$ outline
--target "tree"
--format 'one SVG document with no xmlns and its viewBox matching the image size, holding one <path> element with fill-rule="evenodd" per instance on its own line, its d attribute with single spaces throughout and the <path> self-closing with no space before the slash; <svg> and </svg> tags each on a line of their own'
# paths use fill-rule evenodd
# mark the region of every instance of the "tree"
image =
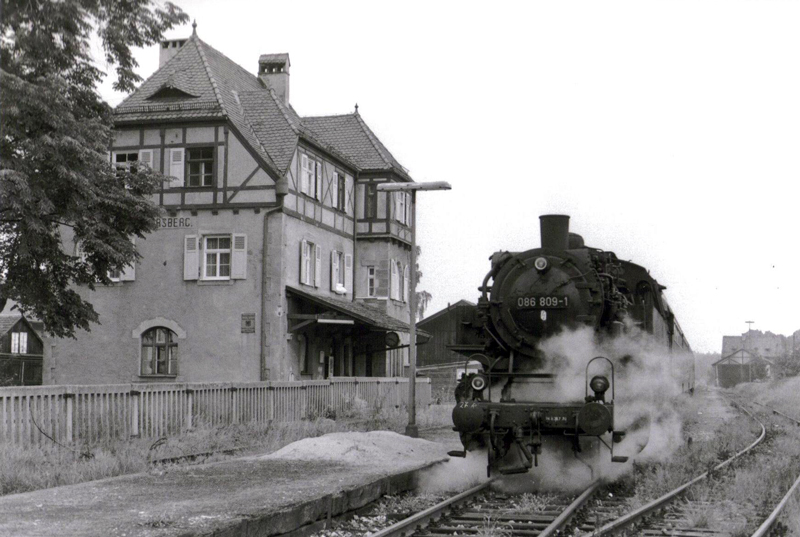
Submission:
<svg viewBox="0 0 800 537">
<path fill-rule="evenodd" d="M 132 264 L 139 257 L 130 239 L 154 230 L 159 209 L 148 199 L 163 178 L 147 168 L 116 171 L 109 162 L 108 151 L 112 140 L 113 112 L 95 90 L 104 74 L 93 64 L 88 43 L 94 31 L 102 42 L 107 63 L 116 66 L 115 90 L 131 91 L 141 79 L 134 70 L 138 65 L 130 49 L 159 42 L 164 32 L 189 17 L 171 3 L 156 8 L 150 0 L 3 0 L 0 24 L 0 206 L 0 311 L 12 299 L 21 312 L 41 319 L 50 335 L 73 338 L 76 328 L 88 330 L 91 322 L 99 322 L 94 308 L 76 292 L 75 285 L 94 289 L 95 284 L 109 284 L 108 273 Z M 82 256 L 62 246 L 62 231 L 70 227 L 82 248 Z"/>
<path fill-rule="evenodd" d="M 416 299 L 417 319 L 422 320 L 424 317 L 424 313 L 433 295 L 424 290 L 417 292 L 415 288 Z M 419 267 L 419 261 L 421 253 L 421 248 L 418 244 L 416 247 L 416 285 L 418 286 L 423 274 Z"/>
</svg>

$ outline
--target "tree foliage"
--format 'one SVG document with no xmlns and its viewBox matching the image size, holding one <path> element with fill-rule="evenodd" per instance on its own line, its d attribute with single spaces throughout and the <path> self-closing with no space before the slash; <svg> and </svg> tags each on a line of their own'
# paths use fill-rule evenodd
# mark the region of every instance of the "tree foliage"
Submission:
<svg viewBox="0 0 800 537">
<path fill-rule="evenodd" d="M 91 322 L 99 322 L 94 308 L 74 290 L 76 285 L 94 289 L 95 284 L 110 284 L 108 273 L 134 263 L 138 255 L 130 238 L 153 231 L 159 209 L 148 200 L 159 184 L 162 176 L 144 167 L 132 172 L 116 172 L 109 163 L 108 150 L 112 141 L 112 111 L 95 90 L 104 75 L 92 62 L 89 40 L 95 32 L 102 42 L 106 62 L 116 66 L 115 90 L 131 91 L 140 80 L 131 48 L 157 43 L 165 31 L 189 18 L 170 2 L 158 8 L 149 0 L 3 0 L 0 24 L 0 202 L 0 310 L 10 298 L 23 313 L 42 319 L 49 334 L 61 337 L 73 336 L 76 328 L 88 330 Z M 69 228 L 82 247 L 83 256 L 63 245 L 62 231 Z"/>
<path fill-rule="evenodd" d="M 417 319 L 420 320 L 424 318 L 424 314 L 431 299 L 432 299 L 432 295 L 428 292 L 424 290 L 418 291 L 415 288 L 416 298 Z M 421 247 L 417 244 L 415 253 L 416 257 L 416 286 L 418 286 L 423 274 L 420 268 L 419 261 L 421 254 Z"/>
</svg>

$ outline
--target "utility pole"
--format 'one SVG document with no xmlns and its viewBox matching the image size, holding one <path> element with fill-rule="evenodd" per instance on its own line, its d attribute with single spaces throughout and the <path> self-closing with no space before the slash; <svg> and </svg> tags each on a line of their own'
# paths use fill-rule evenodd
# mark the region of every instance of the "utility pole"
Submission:
<svg viewBox="0 0 800 537">
<path fill-rule="evenodd" d="M 398 192 L 411 192 L 411 238 L 409 300 L 410 315 L 409 332 L 409 387 L 408 410 L 408 423 L 405 433 L 408 437 L 418 438 L 418 427 L 416 423 L 416 404 L 415 392 L 416 364 L 416 190 L 451 190 L 450 183 L 443 182 L 413 183 L 384 183 L 377 185 L 377 191 Z"/>
</svg>

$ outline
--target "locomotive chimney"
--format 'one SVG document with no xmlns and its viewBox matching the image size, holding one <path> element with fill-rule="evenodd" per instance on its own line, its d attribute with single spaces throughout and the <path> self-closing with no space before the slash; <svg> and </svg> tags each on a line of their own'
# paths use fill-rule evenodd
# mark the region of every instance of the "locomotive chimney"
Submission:
<svg viewBox="0 0 800 537">
<path fill-rule="evenodd" d="M 569 248 L 569 215 L 541 215 L 540 219 L 541 247 L 544 249 L 565 250 Z"/>
</svg>

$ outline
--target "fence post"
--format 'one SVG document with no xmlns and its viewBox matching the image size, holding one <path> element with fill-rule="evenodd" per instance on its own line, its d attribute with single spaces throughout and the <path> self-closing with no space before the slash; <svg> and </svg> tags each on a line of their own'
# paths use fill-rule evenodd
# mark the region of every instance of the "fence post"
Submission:
<svg viewBox="0 0 800 537">
<path fill-rule="evenodd" d="M 231 386 L 229 389 L 231 393 L 231 410 L 232 414 L 230 424 L 238 424 L 238 411 L 237 398 L 236 394 L 238 390 L 238 387 Z"/>
<path fill-rule="evenodd" d="M 396 404 L 396 408 L 400 409 L 401 405 L 401 390 L 399 384 L 399 379 L 395 378 L 395 386 Z"/>
<path fill-rule="evenodd" d="M 267 388 L 269 396 L 269 420 L 274 422 L 275 418 L 275 392 L 274 387 L 270 384 Z"/>
<path fill-rule="evenodd" d="M 64 396 L 66 403 L 66 441 L 70 443 L 74 440 L 73 422 L 74 406 L 74 400 L 75 394 L 71 393 L 65 393 Z"/>
<path fill-rule="evenodd" d="M 301 389 L 302 396 L 301 397 L 301 411 L 300 420 L 307 418 L 308 406 L 308 394 L 307 385 L 303 382 Z"/>
<path fill-rule="evenodd" d="M 140 430 L 139 416 L 140 412 L 140 400 L 141 392 L 136 390 L 130 390 L 131 402 L 131 438 L 137 438 L 141 437 Z"/>
<path fill-rule="evenodd" d="M 185 388 L 184 391 L 187 395 L 187 408 L 185 417 L 184 422 L 184 426 L 187 431 L 192 429 L 193 425 L 193 408 L 194 390 L 191 388 Z"/>
</svg>

